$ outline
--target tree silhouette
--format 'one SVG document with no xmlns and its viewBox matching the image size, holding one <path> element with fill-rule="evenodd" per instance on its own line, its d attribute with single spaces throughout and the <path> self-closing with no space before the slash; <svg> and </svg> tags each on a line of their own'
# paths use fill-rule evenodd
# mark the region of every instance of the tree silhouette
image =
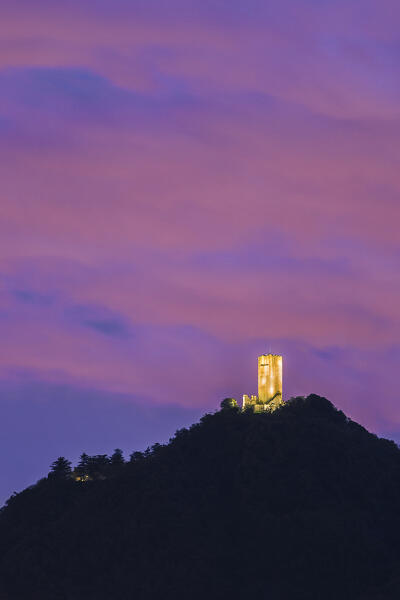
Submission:
<svg viewBox="0 0 400 600">
<path fill-rule="evenodd" d="M 89 458 L 90 458 L 86 453 L 82 453 L 78 464 L 74 471 L 74 476 L 75 474 L 76 478 L 83 481 L 87 479 L 89 475 L 88 473 L 89 463 Z"/>
<path fill-rule="evenodd" d="M 130 461 L 131 463 L 140 461 L 140 460 L 144 458 L 144 454 L 142 452 L 138 451 L 135 451 L 131 453 L 130 457 Z"/>
<path fill-rule="evenodd" d="M 223 399 L 220 404 L 221 411 L 222 410 L 228 410 L 238 408 L 238 404 L 236 400 L 233 398 L 228 398 L 230 397 Z"/>
<path fill-rule="evenodd" d="M 125 461 L 124 462 L 123 454 L 121 449 L 118 448 L 114 450 L 114 451 L 110 458 L 110 464 L 114 467 L 123 465 Z"/>
<path fill-rule="evenodd" d="M 110 461 L 107 455 L 103 454 L 104 455 L 100 455 L 88 456 L 87 467 L 88 476 L 93 479 L 102 479 L 106 476 Z"/>
<path fill-rule="evenodd" d="M 51 464 L 49 476 L 51 478 L 61 480 L 65 480 L 72 477 L 71 462 L 64 457 L 59 457 Z"/>
</svg>

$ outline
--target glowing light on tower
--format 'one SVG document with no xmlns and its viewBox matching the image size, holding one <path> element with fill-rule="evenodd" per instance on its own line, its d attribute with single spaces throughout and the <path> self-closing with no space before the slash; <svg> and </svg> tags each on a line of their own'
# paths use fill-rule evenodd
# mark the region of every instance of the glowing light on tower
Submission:
<svg viewBox="0 0 400 600">
<path fill-rule="evenodd" d="M 243 408 L 253 406 L 255 411 L 268 410 L 273 410 L 278 407 L 283 403 L 282 386 L 282 370 L 283 356 L 274 354 L 265 354 L 258 357 L 258 396 L 251 396 L 251 398 L 247 395 L 243 395 Z"/>
</svg>

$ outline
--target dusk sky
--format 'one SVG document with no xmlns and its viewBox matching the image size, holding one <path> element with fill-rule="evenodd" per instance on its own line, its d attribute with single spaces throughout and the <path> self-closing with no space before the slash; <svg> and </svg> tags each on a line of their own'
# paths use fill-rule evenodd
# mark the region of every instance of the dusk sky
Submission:
<svg viewBox="0 0 400 600">
<path fill-rule="evenodd" d="M 323 395 L 368 429 L 400 442 L 399 374 L 400 370 L 400 75 L 400 1 L 394 0 L 69 0 L 2 0 L 0 11 L 0 345 L 0 502 L 48 472 L 49 464 L 61 454 L 76 462 L 80 453 L 109 453 L 119 446 L 126 453 L 169 438 L 179 428 L 216 409 L 223 397 L 257 392 L 257 354 L 270 351 L 284 355 L 284 398 L 313 392 Z"/>
</svg>

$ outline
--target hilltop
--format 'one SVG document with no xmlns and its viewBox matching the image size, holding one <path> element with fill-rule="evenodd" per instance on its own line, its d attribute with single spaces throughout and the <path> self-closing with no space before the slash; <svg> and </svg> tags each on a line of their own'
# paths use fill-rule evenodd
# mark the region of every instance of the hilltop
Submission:
<svg viewBox="0 0 400 600">
<path fill-rule="evenodd" d="M 273 413 L 242 412 L 232 407 L 205 416 L 189 429 L 180 429 L 165 447 L 157 444 L 144 453 L 135 452 L 127 464 L 117 460 L 101 475 L 77 481 L 72 476 L 54 473 L 9 499 L 0 514 L 0 600 L 195 600 L 252 599 L 285 600 L 386 600 L 400 597 L 400 451 L 394 443 L 375 436 L 337 410 L 327 399 L 313 395 L 292 399 Z"/>
</svg>

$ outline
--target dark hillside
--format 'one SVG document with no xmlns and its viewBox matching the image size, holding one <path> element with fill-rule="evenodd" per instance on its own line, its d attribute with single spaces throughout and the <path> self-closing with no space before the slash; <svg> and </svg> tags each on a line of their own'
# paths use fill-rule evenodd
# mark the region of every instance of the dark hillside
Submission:
<svg viewBox="0 0 400 600">
<path fill-rule="evenodd" d="M 282 600 L 371 600 L 400 598 L 400 451 L 394 443 L 376 437 L 335 409 L 328 400 L 314 395 L 293 399 L 275 413 L 256 414 L 227 409 L 203 417 L 199 423 L 177 433 L 167 446 L 156 445 L 148 453 L 134 453 L 130 463 L 109 465 L 105 475 L 83 483 L 66 475 L 49 477 L 10 499 L 0 515 L 0 577 L 3 600 L 187 600 L 259 599 Z"/>
</svg>

